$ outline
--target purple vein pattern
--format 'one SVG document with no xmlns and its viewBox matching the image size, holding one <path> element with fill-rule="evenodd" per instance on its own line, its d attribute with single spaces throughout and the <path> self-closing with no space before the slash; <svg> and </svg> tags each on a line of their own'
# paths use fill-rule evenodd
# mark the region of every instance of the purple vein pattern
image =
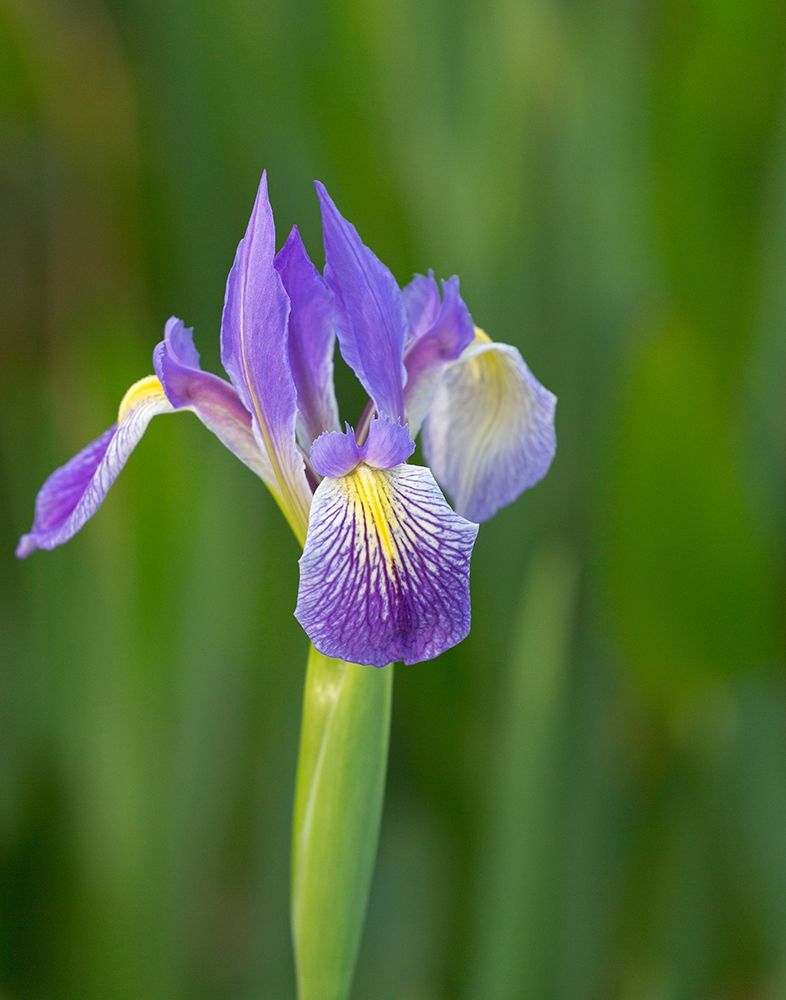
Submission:
<svg viewBox="0 0 786 1000">
<path fill-rule="evenodd" d="M 301 561 L 301 582 L 295 616 L 323 653 L 381 667 L 393 659 L 411 663 L 429 658 L 463 640 L 470 628 L 470 607 L 468 597 L 469 559 L 479 526 L 452 512 L 428 469 L 401 464 L 386 472 L 361 466 L 352 474 L 338 479 L 324 479 L 315 493 L 308 538 Z"/>
</svg>

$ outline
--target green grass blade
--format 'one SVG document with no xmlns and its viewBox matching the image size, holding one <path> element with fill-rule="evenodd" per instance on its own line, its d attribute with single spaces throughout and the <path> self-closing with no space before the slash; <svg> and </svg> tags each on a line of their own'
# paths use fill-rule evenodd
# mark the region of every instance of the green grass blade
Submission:
<svg viewBox="0 0 786 1000">
<path fill-rule="evenodd" d="M 475 916 L 475 960 L 467 994 L 473 1000 L 513 1000 L 544 996 L 548 947 L 547 928 L 552 917 L 553 893 L 550 872 L 557 748 L 562 724 L 569 663 L 569 646 L 574 626 L 574 598 L 577 570 L 574 559 L 561 550 L 543 549 L 533 558 L 509 670 L 500 679 L 500 703 L 495 773 L 489 776 L 488 809 L 480 861 L 479 896 Z"/>
</svg>

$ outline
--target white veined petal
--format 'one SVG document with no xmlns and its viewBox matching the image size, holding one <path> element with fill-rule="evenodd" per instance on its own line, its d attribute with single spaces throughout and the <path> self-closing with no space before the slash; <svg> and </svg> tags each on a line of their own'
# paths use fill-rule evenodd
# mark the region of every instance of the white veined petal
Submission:
<svg viewBox="0 0 786 1000">
<path fill-rule="evenodd" d="M 437 388 L 423 428 L 423 441 L 426 458 L 437 479 L 451 497 L 457 511 L 474 521 L 484 521 L 542 479 L 548 470 L 556 449 L 554 422 L 556 397 L 538 382 L 515 347 L 491 342 L 480 330 L 477 339 L 458 360 L 447 367 Z"/>
</svg>

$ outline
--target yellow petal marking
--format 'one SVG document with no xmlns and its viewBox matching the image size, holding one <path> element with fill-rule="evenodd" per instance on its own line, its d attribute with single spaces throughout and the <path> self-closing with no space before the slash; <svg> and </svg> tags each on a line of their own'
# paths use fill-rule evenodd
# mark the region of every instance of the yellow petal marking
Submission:
<svg viewBox="0 0 786 1000">
<path fill-rule="evenodd" d="M 118 412 L 118 423 L 122 423 L 132 409 L 143 403 L 166 398 L 160 381 L 154 374 L 143 378 L 133 384 L 126 392 L 120 404 Z"/>
<path fill-rule="evenodd" d="M 376 470 L 362 463 L 356 469 L 344 477 L 349 500 L 360 505 L 367 518 L 373 525 L 376 531 L 382 553 L 388 563 L 394 561 L 397 554 L 390 525 L 396 523 L 396 515 L 391 499 L 387 476 L 384 471 Z"/>
<path fill-rule="evenodd" d="M 494 351 L 481 351 L 460 359 L 464 376 L 469 378 L 479 389 L 487 393 L 486 401 L 494 405 L 482 407 L 487 416 L 490 411 L 502 409 L 507 396 L 506 392 L 509 388 L 510 372 L 505 358 Z M 485 332 L 476 327 L 474 344 L 469 347 L 479 346 L 494 343 Z"/>
</svg>

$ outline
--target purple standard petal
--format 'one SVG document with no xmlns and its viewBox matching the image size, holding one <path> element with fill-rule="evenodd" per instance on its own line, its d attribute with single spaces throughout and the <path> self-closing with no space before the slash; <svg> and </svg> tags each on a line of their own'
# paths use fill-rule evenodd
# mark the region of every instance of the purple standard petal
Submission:
<svg viewBox="0 0 786 1000">
<path fill-rule="evenodd" d="M 253 433 L 251 416 L 230 384 L 214 375 L 200 370 L 199 355 L 193 343 L 193 331 L 173 316 L 166 324 L 164 340 L 154 350 L 153 359 L 155 371 L 173 408 L 191 410 L 208 429 L 212 431 L 227 448 L 271 487 L 276 485 L 269 459 Z"/>
<path fill-rule="evenodd" d="M 312 466 L 319 475 L 327 477 L 343 476 L 353 471 L 359 463 L 363 462 L 375 469 L 385 470 L 406 462 L 415 450 L 415 445 L 411 438 L 408 430 L 404 425 L 381 418 L 373 418 L 370 423 L 368 434 L 363 444 L 358 444 L 355 430 L 347 424 L 345 432 L 331 432 L 321 435 L 313 444 L 310 456 Z"/>
<path fill-rule="evenodd" d="M 301 454 L 296 443 L 297 398 L 289 362 L 288 329 L 289 301 L 279 276 L 274 267 L 275 237 L 273 217 L 268 198 L 266 178 L 263 174 L 246 233 L 239 245 L 233 266 L 228 277 L 221 333 L 222 362 L 241 399 L 254 418 L 255 431 L 260 435 L 271 464 L 277 485 L 273 489 L 296 534 L 304 535 L 311 495 Z"/>
<path fill-rule="evenodd" d="M 415 327 L 416 331 L 405 353 L 405 364 L 407 375 L 405 394 L 406 411 L 411 434 L 416 436 L 433 400 L 435 391 L 446 365 L 457 359 L 474 339 L 474 326 L 469 312 L 460 295 L 458 276 L 442 282 L 443 298 L 440 302 L 435 280 L 431 276 L 422 280 L 417 293 L 421 308 Z M 425 305 L 426 288 L 432 286 L 432 290 Z M 414 282 L 407 287 L 412 289 Z"/>
<path fill-rule="evenodd" d="M 423 428 L 424 453 L 437 479 L 453 499 L 456 509 L 476 521 L 486 521 L 500 508 L 516 499 L 523 491 L 537 483 L 547 473 L 556 449 L 554 418 L 556 397 L 535 379 L 515 347 L 493 343 L 479 330 L 475 342 L 459 360 L 448 366 L 440 382 Z"/>
<path fill-rule="evenodd" d="M 335 297 L 338 327 L 337 331 L 342 354 L 368 393 L 380 415 L 395 421 L 404 419 L 403 385 L 405 376 L 402 359 L 407 327 L 406 316 L 399 288 L 392 274 L 362 241 L 355 228 L 340 214 L 323 185 L 316 182 L 322 217 L 326 263 L 325 278 Z"/>
<path fill-rule="evenodd" d="M 18 557 L 25 558 L 37 549 L 52 549 L 68 541 L 98 509 L 153 417 L 162 413 L 173 412 L 157 377 L 149 376 L 136 383 L 129 389 L 120 405 L 117 423 L 51 475 L 40 490 L 36 500 L 34 523 L 30 532 L 21 538 L 16 551 Z"/>
<path fill-rule="evenodd" d="M 296 391 L 299 416 L 297 433 L 305 450 L 323 432 L 338 429 L 339 425 L 333 378 L 333 360 L 335 340 L 335 317 L 332 293 L 308 256 L 298 230 L 294 227 L 274 262 L 290 302 L 289 327 L 289 360 Z"/>
<path fill-rule="evenodd" d="M 470 626 L 469 564 L 478 526 L 453 513 L 428 469 L 403 464 L 385 472 L 360 464 L 352 474 L 337 479 L 326 478 L 319 485 L 314 498 L 305 549 L 300 561 L 301 573 L 296 617 L 317 649 L 325 655 L 356 663 L 380 666 L 399 660 L 409 663 L 430 659 L 465 638 Z"/>
<path fill-rule="evenodd" d="M 402 290 L 402 297 L 408 319 L 410 342 L 414 342 L 432 327 L 439 311 L 441 303 L 438 285 L 434 278 L 433 271 L 429 270 L 428 275 L 416 274 L 413 278 Z"/>
</svg>

